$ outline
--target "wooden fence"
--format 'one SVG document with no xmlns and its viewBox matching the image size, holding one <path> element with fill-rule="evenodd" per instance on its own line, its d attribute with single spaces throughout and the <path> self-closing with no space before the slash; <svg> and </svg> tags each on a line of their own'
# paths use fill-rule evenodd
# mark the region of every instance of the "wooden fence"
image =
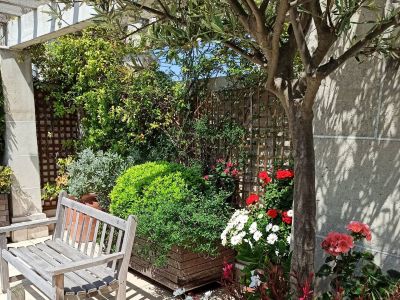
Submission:
<svg viewBox="0 0 400 300">
<path fill-rule="evenodd" d="M 57 175 L 57 159 L 66 157 L 72 153 L 71 148 L 66 145 L 74 140 L 78 139 L 79 135 L 79 129 L 78 118 L 76 114 L 66 115 L 60 118 L 55 116 L 51 101 L 46 101 L 43 92 L 35 92 L 36 124 L 38 145 L 40 172 L 41 182 L 41 186 L 48 182 L 54 182 Z"/>
<path fill-rule="evenodd" d="M 250 90 L 245 89 L 241 90 L 229 90 L 215 91 L 211 92 L 204 109 L 212 118 L 216 123 L 221 119 L 230 118 L 245 128 L 245 137 L 243 143 L 244 156 L 239 185 L 239 192 L 242 197 L 247 197 L 250 193 L 259 191 L 260 188 L 258 176 L 259 171 L 267 170 L 276 163 L 280 164 L 289 162 L 291 159 L 291 146 L 288 123 L 284 110 L 279 102 L 275 97 L 260 89 Z M 217 158 L 219 153 L 224 153 L 224 144 L 216 145 L 215 151 Z M 229 154 L 232 159 L 238 159 L 240 155 L 237 148 Z"/>
</svg>

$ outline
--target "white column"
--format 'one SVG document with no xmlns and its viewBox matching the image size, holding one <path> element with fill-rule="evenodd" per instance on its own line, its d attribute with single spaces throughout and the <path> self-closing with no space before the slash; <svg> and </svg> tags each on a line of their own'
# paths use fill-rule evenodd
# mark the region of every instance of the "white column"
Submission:
<svg viewBox="0 0 400 300">
<path fill-rule="evenodd" d="M 4 103 L 6 127 L 5 140 L 5 152 L 4 163 L 10 166 L 14 173 L 12 188 L 12 215 L 11 222 L 13 223 L 43 218 L 47 217 L 42 212 L 41 202 L 40 179 L 38 151 L 36 130 L 34 96 L 33 89 L 31 60 L 27 52 L 20 51 L 0 50 L 0 67 L 2 78 L 5 103 Z M 14 233 L 12 237 L 14 241 L 24 240 L 48 235 L 48 228 L 46 226 L 37 228 L 19 231 Z"/>
</svg>

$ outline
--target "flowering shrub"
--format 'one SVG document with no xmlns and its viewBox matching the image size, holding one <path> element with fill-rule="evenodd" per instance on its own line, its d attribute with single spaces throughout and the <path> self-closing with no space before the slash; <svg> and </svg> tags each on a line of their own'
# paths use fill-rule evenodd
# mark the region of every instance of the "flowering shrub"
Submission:
<svg viewBox="0 0 400 300">
<path fill-rule="evenodd" d="M 329 255 L 316 275 L 320 277 L 328 277 L 331 279 L 330 290 L 323 295 L 323 299 L 388 299 L 395 283 L 386 275 L 382 271 L 378 266 L 373 263 L 374 257 L 371 253 L 364 251 L 354 251 L 356 242 L 364 240 L 370 241 L 372 237 L 369 226 L 360 222 L 352 221 L 347 226 L 349 234 L 334 232 L 330 232 L 324 240 L 321 245 L 325 252 Z"/>
<path fill-rule="evenodd" d="M 238 168 L 238 164 L 230 161 L 226 161 L 222 159 L 217 159 L 214 165 L 211 166 L 208 174 L 203 177 L 209 187 L 215 188 L 218 190 L 222 190 L 229 193 L 233 196 L 236 189 L 240 172 Z"/>
<path fill-rule="evenodd" d="M 262 204 L 256 203 L 247 208 L 241 209 L 235 211 L 221 235 L 222 246 L 228 245 L 237 250 L 238 254 L 237 258 L 246 262 L 250 263 L 251 267 L 256 268 L 263 267 L 266 261 L 278 264 L 288 260 L 289 256 L 289 250 L 291 225 L 283 221 L 283 215 L 292 215 L 292 211 L 284 212 L 276 210 L 272 215 L 270 210 L 266 210 Z"/>
<path fill-rule="evenodd" d="M 293 182 L 294 174 L 293 170 L 289 169 L 277 169 L 277 172 L 270 172 L 270 174 L 266 171 L 262 171 L 258 174 L 258 178 L 259 178 L 264 191 L 262 199 L 264 204 L 269 207 L 271 207 L 279 209 L 288 210 L 292 207 L 293 197 Z"/>
</svg>

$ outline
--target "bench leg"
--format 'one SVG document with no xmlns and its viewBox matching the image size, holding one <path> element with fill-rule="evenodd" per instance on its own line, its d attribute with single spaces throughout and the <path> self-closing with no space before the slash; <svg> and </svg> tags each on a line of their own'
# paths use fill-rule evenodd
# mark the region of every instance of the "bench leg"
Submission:
<svg viewBox="0 0 400 300">
<path fill-rule="evenodd" d="M 8 262 L 2 258 L 2 251 L 3 249 L 7 250 L 7 243 L 6 234 L 0 234 L 0 259 L 1 283 L 1 287 L 2 293 L 6 293 L 9 288 L 9 273 Z"/>
<path fill-rule="evenodd" d="M 116 297 L 117 300 L 125 300 L 126 298 L 126 281 L 122 281 L 121 283 L 120 281 L 117 292 Z"/>
<path fill-rule="evenodd" d="M 54 276 L 53 280 L 55 289 L 55 300 L 64 300 L 64 274 L 62 274 Z"/>
</svg>

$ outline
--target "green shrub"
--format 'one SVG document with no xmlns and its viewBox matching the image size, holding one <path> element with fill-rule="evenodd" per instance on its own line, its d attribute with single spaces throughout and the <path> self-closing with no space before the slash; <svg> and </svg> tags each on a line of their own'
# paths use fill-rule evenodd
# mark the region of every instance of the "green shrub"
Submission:
<svg viewBox="0 0 400 300">
<path fill-rule="evenodd" d="M 77 155 L 77 159 L 68 166 L 67 169 L 69 178 L 68 181 L 68 193 L 77 197 L 90 193 L 96 193 L 98 201 L 103 209 L 108 210 L 109 204 L 109 194 L 115 184 L 115 182 L 118 177 L 126 168 L 130 163 L 134 163 L 129 159 L 125 159 L 121 156 L 115 153 L 102 151 L 94 152 L 90 149 L 85 149 Z"/>
<path fill-rule="evenodd" d="M 11 177 L 13 173 L 10 167 L 2 166 L 0 166 L 0 193 L 10 193 L 11 187 Z"/>
<path fill-rule="evenodd" d="M 165 260 L 166 255 L 174 245 L 190 249 L 192 251 L 206 253 L 210 255 L 217 254 L 220 233 L 225 226 L 231 213 L 229 205 L 226 201 L 228 194 L 224 192 L 218 192 L 212 189 L 207 189 L 201 176 L 199 168 L 190 168 L 177 164 L 162 162 L 149 162 L 144 164 L 132 167 L 119 177 L 116 185 L 111 193 L 111 200 L 110 211 L 115 215 L 125 218 L 130 214 L 136 215 L 139 220 L 137 231 L 138 236 L 144 238 L 152 243 L 151 247 L 152 253 L 157 247 L 157 256 L 153 263 L 160 266 Z M 146 253 L 146 246 L 139 251 Z"/>
</svg>

